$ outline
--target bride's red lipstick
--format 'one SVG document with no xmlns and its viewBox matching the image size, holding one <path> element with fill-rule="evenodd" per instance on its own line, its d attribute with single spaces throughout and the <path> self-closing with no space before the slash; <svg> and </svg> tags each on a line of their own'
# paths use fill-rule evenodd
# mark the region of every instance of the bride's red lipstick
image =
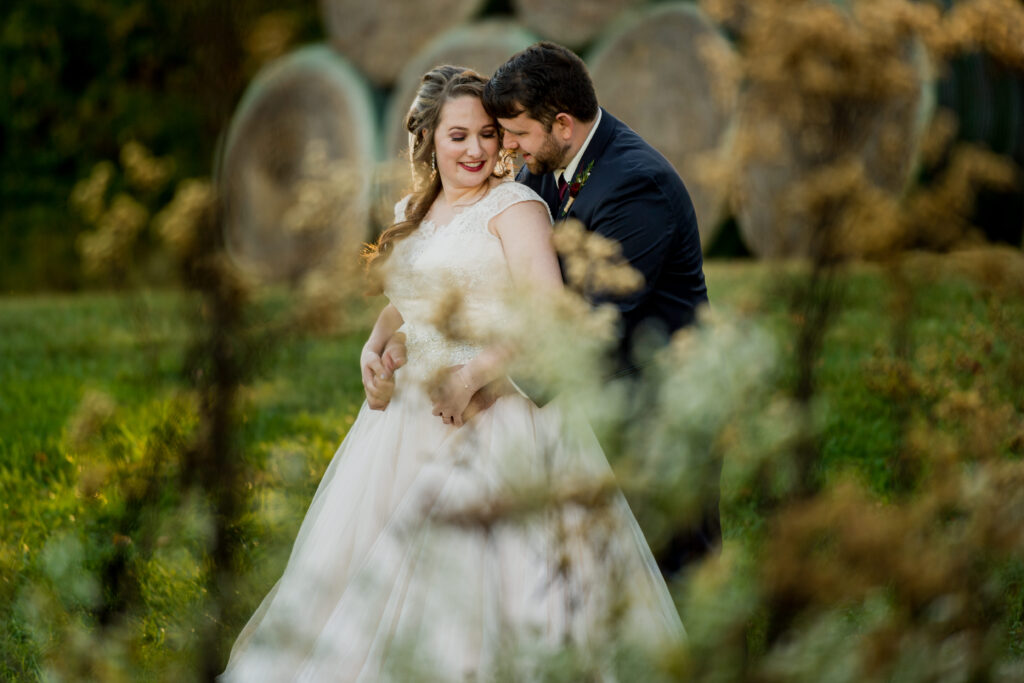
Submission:
<svg viewBox="0 0 1024 683">
<path fill-rule="evenodd" d="M 471 164 L 464 162 L 460 162 L 460 166 L 469 171 L 474 173 L 482 170 L 486 162 L 482 160 L 482 161 Z"/>
</svg>

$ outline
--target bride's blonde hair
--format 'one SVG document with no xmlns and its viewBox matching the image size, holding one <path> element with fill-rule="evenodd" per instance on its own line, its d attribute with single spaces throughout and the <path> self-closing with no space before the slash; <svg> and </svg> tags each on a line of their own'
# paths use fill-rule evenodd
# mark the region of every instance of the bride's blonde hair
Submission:
<svg viewBox="0 0 1024 683">
<path fill-rule="evenodd" d="M 410 138 L 409 158 L 414 182 L 412 194 L 406 207 L 405 218 L 384 230 L 374 244 L 368 245 L 362 254 L 370 275 L 372 291 L 379 293 L 381 284 L 375 272 L 391 252 L 398 241 L 407 237 L 416 230 L 441 190 L 441 179 L 435 168 L 434 151 L 434 135 L 440 120 L 441 110 L 447 101 L 462 96 L 473 96 L 482 101 L 486 79 L 475 71 L 458 66 L 445 65 L 434 68 L 423 76 L 416 96 L 405 119 L 405 126 Z M 512 167 L 510 154 L 502 150 L 493 172 L 494 177 L 504 177 L 510 174 Z"/>
</svg>

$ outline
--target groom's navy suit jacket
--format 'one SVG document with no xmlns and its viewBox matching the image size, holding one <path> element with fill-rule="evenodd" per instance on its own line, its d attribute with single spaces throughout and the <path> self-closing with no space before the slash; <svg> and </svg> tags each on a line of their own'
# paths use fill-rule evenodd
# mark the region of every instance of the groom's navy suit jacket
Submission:
<svg viewBox="0 0 1024 683">
<path fill-rule="evenodd" d="M 628 373 L 637 369 L 632 347 L 636 331 L 649 327 L 664 337 L 693 322 L 697 308 L 708 301 L 702 266 L 702 251 L 693 204 L 682 180 L 668 161 L 629 127 L 602 109 L 601 120 L 576 169 L 577 176 L 590 166 L 590 173 L 567 212 L 562 214 L 570 194 L 560 201 L 553 173 L 534 175 L 524 166 L 517 179 L 533 189 L 546 201 L 556 222 L 571 218 L 579 219 L 587 229 L 620 243 L 624 258 L 644 276 L 644 284 L 638 291 L 622 297 L 591 296 L 592 303 L 613 302 L 621 312 L 620 342 L 617 361 L 619 373 Z"/>
<path fill-rule="evenodd" d="M 517 179 L 536 191 L 548 203 L 555 221 L 578 218 L 588 229 L 620 243 L 624 257 L 644 276 L 644 286 L 634 293 L 618 298 L 591 298 L 592 302 L 611 301 L 619 307 L 622 323 L 616 374 L 632 374 L 645 359 L 633 355 L 633 342 L 642 337 L 644 328 L 653 328 L 665 336 L 694 321 L 696 310 L 708 300 L 704 277 L 702 252 L 693 205 L 683 182 L 667 160 L 627 126 L 602 109 L 601 120 L 577 167 L 577 174 L 590 167 L 590 173 L 567 212 L 563 213 L 569 194 L 560 201 L 553 173 L 534 175 L 524 166 Z M 720 545 L 721 529 L 718 507 L 721 460 L 709 456 L 703 466 L 695 468 L 694 479 L 701 487 L 701 517 L 675 532 L 669 543 L 659 552 L 658 563 L 667 577 Z"/>
</svg>

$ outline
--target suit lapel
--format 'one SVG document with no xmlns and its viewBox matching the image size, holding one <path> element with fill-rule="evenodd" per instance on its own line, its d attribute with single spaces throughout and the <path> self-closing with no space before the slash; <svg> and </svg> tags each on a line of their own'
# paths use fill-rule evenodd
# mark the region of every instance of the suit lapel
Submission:
<svg viewBox="0 0 1024 683">
<path fill-rule="evenodd" d="M 551 212 L 553 219 L 557 219 L 557 212 L 559 208 L 559 198 L 557 185 L 552 177 L 552 173 L 545 173 L 541 179 L 541 196 L 547 203 Z"/>
<path fill-rule="evenodd" d="M 591 170 L 591 174 L 600 172 L 600 158 L 611 139 L 614 130 L 618 121 L 602 108 L 601 119 L 596 132 L 584 152 L 575 173 L 577 177 L 589 167 Z M 553 180 L 550 180 L 558 206 L 557 213 L 552 214 L 556 221 L 567 219 L 573 209 L 565 210 L 569 200 L 569 191 L 561 202 L 557 200 L 557 189 Z M 575 201 L 579 201 L 581 195 L 585 192 L 585 188 L 581 188 L 580 192 Z"/>
<path fill-rule="evenodd" d="M 547 204 L 553 218 L 557 220 L 557 212 L 559 209 L 559 198 L 556 184 L 552 178 L 550 173 L 543 174 L 543 176 L 537 176 L 530 173 L 528 168 L 524 165 L 520 170 L 517 176 L 516 180 L 534 189 Z"/>
</svg>

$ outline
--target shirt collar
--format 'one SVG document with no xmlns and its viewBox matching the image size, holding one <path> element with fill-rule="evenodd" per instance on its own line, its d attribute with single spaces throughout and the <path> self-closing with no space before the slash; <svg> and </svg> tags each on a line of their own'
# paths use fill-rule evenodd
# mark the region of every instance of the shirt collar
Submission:
<svg viewBox="0 0 1024 683">
<path fill-rule="evenodd" d="M 571 183 L 577 168 L 582 159 L 584 153 L 595 134 L 602 116 L 602 112 L 599 107 L 597 116 L 591 129 L 583 144 L 576 154 L 566 167 L 562 169 L 556 169 L 554 172 L 554 177 L 557 185 L 559 175 L 563 175 L 567 183 Z"/>
</svg>

